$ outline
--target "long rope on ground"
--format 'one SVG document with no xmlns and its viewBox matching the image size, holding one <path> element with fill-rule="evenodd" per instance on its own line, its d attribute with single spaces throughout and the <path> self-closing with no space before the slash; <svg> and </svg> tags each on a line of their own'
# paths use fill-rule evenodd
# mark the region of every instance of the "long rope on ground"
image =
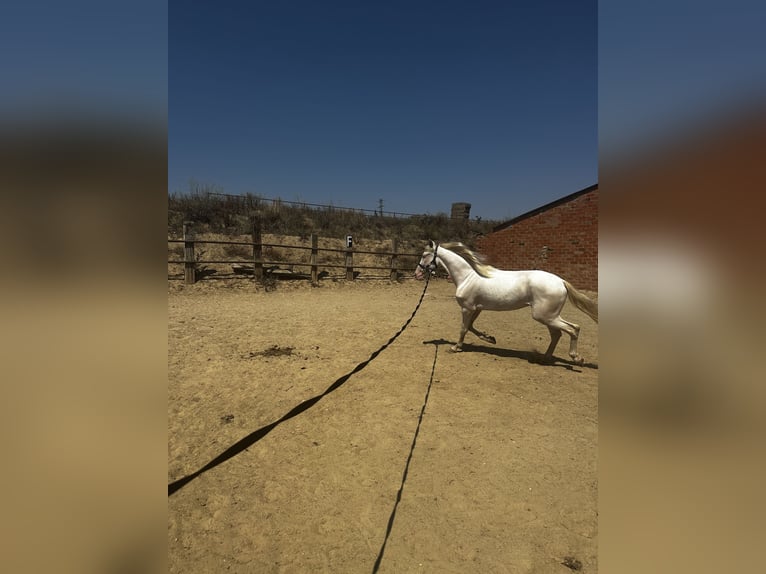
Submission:
<svg viewBox="0 0 766 574">
<path fill-rule="evenodd" d="M 416 428 L 408 457 L 405 466 L 400 487 L 397 493 L 396 500 L 391 515 L 390 515 L 384 539 L 378 555 L 373 567 L 373 574 L 377 573 L 382 559 L 389 536 L 392 530 L 398 506 L 401 500 L 403 491 L 407 478 L 410 464 L 414 451 L 425 411 L 427 406 L 430 393 L 433 382 L 438 353 L 438 344 L 435 344 L 435 350 L 433 363 L 430 378 Z"/>
<path fill-rule="evenodd" d="M 358 364 L 353 370 L 337 379 L 322 393 L 304 401 L 295 407 L 279 419 L 252 432 L 232 445 L 196 471 L 188 475 L 174 481 L 168 485 L 168 496 L 170 496 L 203 473 L 230 459 L 259 441 L 275 428 L 284 422 L 306 411 L 326 396 L 339 388 L 354 374 L 363 369 L 384 350 L 394 342 L 404 331 L 415 316 L 424 298 L 431 274 L 427 272 L 424 289 L 416 306 L 411 315 L 399 330 L 383 345 L 371 354 L 368 359 Z"/>
</svg>

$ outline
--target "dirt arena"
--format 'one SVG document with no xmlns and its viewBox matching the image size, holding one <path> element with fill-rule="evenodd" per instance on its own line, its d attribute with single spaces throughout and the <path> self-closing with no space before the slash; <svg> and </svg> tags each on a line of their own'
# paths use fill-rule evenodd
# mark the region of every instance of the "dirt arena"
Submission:
<svg viewBox="0 0 766 574">
<path fill-rule="evenodd" d="M 598 326 L 568 303 L 562 316 L 581 325 L 580 352 L 586 363 L 581 367 L 568 363 L 568 336 L 561 338 L 552 367 L 534 362 L 549 340 L 547 329 L 530 318 L 528 310 L 482 314 L 475 325 L 498 338 L 493 346 L 468 333 L 462 354 L 447 351 L 458 337 L 460 314 L 450 281 L 432 280 L 419 311 L 406 331 L 363 370 L 302 414 L 282 423 L 254 445 L 185 485 L 168 499 L 168 571 L 176 573 L 240 572 L 267 573 L 370 573 L 385 541 L 379 573 L 557 573 L 597 571 L 597 450 Z M 419 281 L 324 282 L 318 287 L 281 283 L 269 293 L 245 280 L 205 281 L 192 286 L 169 283 L 169 323 L 168 482 L 195 471 L 250 432 L 279 419 L 299 403 L 320 393 L 383 345 L 409 318 L 425 285 Z M 437 355 L 429 398 L 390 533 L 386 536 Z"/>
</svg>

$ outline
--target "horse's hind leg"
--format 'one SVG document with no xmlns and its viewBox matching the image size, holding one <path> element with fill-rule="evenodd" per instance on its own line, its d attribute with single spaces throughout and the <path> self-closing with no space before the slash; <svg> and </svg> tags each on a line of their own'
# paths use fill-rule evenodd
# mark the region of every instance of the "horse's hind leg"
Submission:
<svg viewBox="0 0 766 574">
<path fill-rule="evenodd" d="M 563 319 L 559 316 L 552 318 L 545 317 L 533 310 L 533 318 L 547 326 L 551 337 L 551 341 L 544 357 L 545 362 L 551 362 L 553 357 L 553 353 L 559 341 L 562 331 L 567 333 L 570 338 L 570 344 L 569 355 L 574 363 L 581 364 L 585 361 L 578 355 L 577 344 L 580 328 L 579 326 Z"/>
<path fill-rule="evenodd" d="M 552 362 L 553 353 L 561 337 L 561 330 L 555 327 L 547 326 L 550 334 L 551 340 L 547 350 L 546 351 L 544 357 L 545 362 Z"/>
<path fill-rule="evenodd" d="M 570 346 L 569 355 L 574 362 L 578 364 L 584 364 L 584 359 L 578 354 L 578 343 L 580 328 L 580 326 L 560 318 L 559 319 L 563 322 L 568 326 L 569 326 L 572 332 L 566 330 L 570 337 Z"/>
<path fill-rule="evenodd" d="M 578 353 L 577 345 L 579 336 L 580 326 L 565 320 L 558 316 L 548 327 L 551 334 L 551 343 L 546 353 L 546 360 L 551 361 L 553 351 L 561 336 L 561 331 L 566 332 L 570 338 L 570 344 L 569 355 L 573 362 L 579 364 L 583 364 L 584 360 Z M 554 329 L 556 334 L 554 336 Z"/>
</svg>

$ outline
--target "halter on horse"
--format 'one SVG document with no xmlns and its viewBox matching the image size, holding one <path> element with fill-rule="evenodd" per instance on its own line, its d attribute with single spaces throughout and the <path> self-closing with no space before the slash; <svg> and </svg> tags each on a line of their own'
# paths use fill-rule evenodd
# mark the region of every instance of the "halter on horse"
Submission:
<svg viewBox="0 0 766 574">
<path fill-rule="evenodd" d="M 431 262 L 427 264 L 423 264 L 423 259 L 418 263 L 416 273 L 418 279 L 422 278 L 422 272 L 418 271 L 420 269 L 428 273 L 433 274 L 437 267 L 437 262 L 436 264 L 437 256 L 438 244 L 434 246 L 433 257 Z"/>
</svg>

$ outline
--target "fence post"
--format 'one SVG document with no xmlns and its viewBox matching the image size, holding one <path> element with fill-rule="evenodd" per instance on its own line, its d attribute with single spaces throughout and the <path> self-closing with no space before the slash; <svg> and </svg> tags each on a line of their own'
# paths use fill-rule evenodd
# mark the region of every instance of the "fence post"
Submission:
<svg viewBox="0 0 766 574">
<path fill-rule="evenodd" d="M 253 251 L 254 277 L 255 281 L 262 281 L 263 277 L 262 251 L 260 222 L 257 217 L 252 217 L 252 235 Z"/>
<path fill-rule="evenodd" d="M 318 244 L 318 236 L 315 234 L 311 234 L 311 252 L 310 256 L 311 272 L 311 278 L 312 284 L 318 284 L 318 268 L 317 264 Z"/>
<path fill-rule="evenodd" d="M 192 229 L 192 222 L 186 221 L 183 224 L 184 254 L 184 270 L 185 284 L 194 284 L 196 281 L 195 265 L 196 265 L 194 249 L 194 235 Z"/>
<path fill-rule="evenodd" d="M 391 268 L 390 279 L 393 281 L 397 281 L 399 277 L 397 266 L 397 257 L 398 243 L 397 238 L 392 238 L 391 242 L 392 244 Z"/>
<path fill-rule="evenodd" d="M 353 260 L 353 246 L 347 248 L 345 254 L 346 276 L 346 280 L 354 281 Z"/>
</svg>

